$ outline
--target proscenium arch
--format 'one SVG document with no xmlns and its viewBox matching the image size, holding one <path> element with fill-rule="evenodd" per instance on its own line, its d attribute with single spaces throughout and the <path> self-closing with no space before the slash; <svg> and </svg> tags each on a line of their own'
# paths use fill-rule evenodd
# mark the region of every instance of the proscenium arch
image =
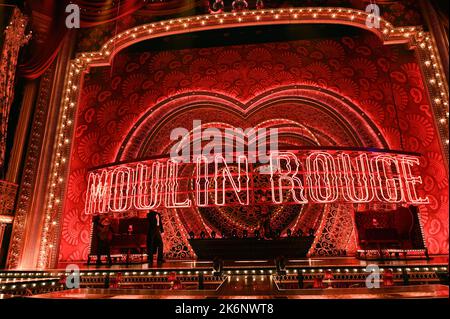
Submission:
<svg viewBox="0 0 450 319">
<path fill-rule="evenodd" d="M 201 91 L 195 91 L 187 93 L 181 93 L 166 99 L 149 108 L 133 125 L 118 149 L 115 161 L 120 162 L 125 160 L 136 159 L 143 149 L 147 149 L 147 144 L 151 142 L 153 134 L 166 124 L 172 117 L 183 113 L 190 109 L 201 107 L 209 107 L 222 110 L 241 118 L 247 118 L 256 112 L 272 104 L 284 102 L 292 102 L 298 104 L 307 104 L 329 114 L 333 117 L 353 140 L 355 146 L 367 146 L 356 131 L 347 117 L 340 113 L 339 108 L 352 114 L 351 120 L 368 128 L 366 133 L 370 135 L 371 142 L 376 143 L 370 147 L 389 149 L 389 145 L 378 127 L 371 118 L 367 115 L 352 101 L 330 90 L 307 85 L 291 85 L 269 90 L 245 103 L 243 103 L 224 94 Z M 150 125 L 149 120 L 158 112 L 162 115 L 155 124 Z"/>
<path fill-rule="evenodd" d="M 430 60 L 436 53 L 436 48 L 429 32 L 423 32 L 422 27 L 412 26 L 395 27 L 384 19 L 380 19 L 380 29 L 370 28 L 365 24 L 369 14 L 363 11 L 345 8 L 314 8 L 288 8 L 269 10 L 261 10 L 249 11 L 235 14 L 227 13 L 212 15 L 188 17 L 173 20 L 161 21 L 135 27 L 115 36 L 104 44 L 98 51 L 81 53 L 72 60 L 66 72 L 66 76 L 61 103 L 56 136 L 61 136 L 61 142 L 59 137 L 55 140 L 56 145 L 53 154 L 49 175 L 55 177 L 44 186 L 46 190 L 44 216 L 46 221 L 55 221 L 57 226 L 47 227 L 49 222 L 45 223 L 41 238 L 49 239 L 40 243 L 40 250 L 38 264 L 40 268 L 49 265 L 55 265 L 58 257 L 57 250 L 49 247 L 59 247 L 59 240 L 61 232 L 61 226 L 60 221 L 65 201 L 55 202 L 55 198 L 65 198 L 70 161 L 61 161 L 69 157 L 73 145 L 74 125 L 71 125 L 75 118 L 84 74 L 88 73 L 91 67 L 104 66 L 110 66 L 114 56 L 123 49 L 141 41 L 178 34 L 207 30 L 222 29 L 250 26 L 290 24 L 335 24 L 348 25 L 374 33 L 384 45 L 397 44 L 405 44 L 411 49 L 415 49 L 418 56 L 418 61 Z M 434 118 L 436 122 L 448 111 L 448 103 L 444 109 L 435 101 L 431 100 L 434 112 Z M 420 64 L 422 75 L 429 92 L 434 92 L 435 88 L 428 82 L 433 75 Z M 441 133 L 440 139 L 445 159 L 448 164 L 448 147 L 445 143 L 449 133 Z M 439 67 L 436 71 L 444 78 L 442 68 L 438 60 Z M 443 101 L 448 102 L 448 90 L 444 91 Z M 61 178 L 60 187 L 53 189 L 53 185 Z"/>
<path fill-rule="evenodd" d="M 311 8 L 296 8 L 268 9 L 210 15 L 202 15 L 155 22 L 142 25 L 129 29 L 115 36 L 102 45 L 99 51 L 81 53 L 74 61 L 86 71 L 91 67 L 111 65 L 114 56 L 124 49 L 139 42 L 162 37 L 203 31 L 258 26 L 307 24 L 318 24 L 345 25 L 365 30 L 375 34 L 383 44 L 406 44 L 410 47 L 415 46 L 415 34 L 421 31 L 420 27 L 413 26 L 397 28 L 382 18 L 378 18 L 379 27 L 374 27 L 366 21 L 371 21 L 370 13 L 364 11 L 340 7 L 326 8 L 309 7 Z"/>
</svg>

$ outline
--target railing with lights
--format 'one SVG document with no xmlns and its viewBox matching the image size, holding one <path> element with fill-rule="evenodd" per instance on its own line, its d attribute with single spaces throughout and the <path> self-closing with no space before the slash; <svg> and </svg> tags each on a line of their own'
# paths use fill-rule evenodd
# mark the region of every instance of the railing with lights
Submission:
<svg viewBox="0 0 450 319">
<path fill-rule="evenodd" d="M 298 294 L 300 289 L 353 288 L 366 288 L 366 280 L 372 272 L 363 266 L 297 266 L 290 264 L 281 275 L 272 266 L 260 267 L 229 267 L 224 269 L 222 275 L 215 275 L 213 271 L 200 268 L 145 270 L 84 270 L 80 272 L 80 289 L 89 288 L 94 291 L 96 288 L 127 289 L 145 288 L 156 293 L 166 291 L 175 295 L 180 293 L 179 290 L 202 290 L 204 295 L 220 294 L 220 288 L 229 278 L 259 281 L 272 280 L 280 293 L 292 292 Z M 0 272 L 0 294 L 7 294 L 13 296 L 29 296 L 46 294 L 68 289 L 64 281 L 71 273 L 55 270 L 51 272 L 34 271 L 6 272 Z M 378 281 L 381 287 L 416 285 L 448 285 L 448 265 L 441 263 L 422 265 L 412 263 L 408 266 L 391 264 L 387 265 L 380 264 Z M 377 289 L 373 289 L 373 293 L 377 294 Z M 103 295 L 106 290 L 102 290 Z M 70 292 L 66 295 L 70 297 Z"/>
</svg>

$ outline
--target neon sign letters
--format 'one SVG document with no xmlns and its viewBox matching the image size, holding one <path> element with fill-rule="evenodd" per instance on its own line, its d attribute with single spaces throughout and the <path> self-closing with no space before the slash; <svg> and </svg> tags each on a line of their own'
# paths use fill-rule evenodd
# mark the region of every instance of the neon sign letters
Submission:
<svg viewBox="0 0 450 319">
<path fill-rule="evenodd" d="M 195 163 L 183 163 L 170 159 L 161 159 L 122 164 L 94 170 L 89 173 L 85 210 L 85 214 L 99 214 L 113 212 L 124 212 L 130 210 L 145 210 L 161 208 L 201 207 L 212 206 L 256 204 L 254 193 L 264 191 L 272 195 L 270 201 L 263 204 L 294 204 L 342 202 L 347 203 L 368 203 L 374 201 L 385 203 L 428 204 L 428 197 L 421 197 L 418 187 L 423 181 L 416 172 L 420 163 L 417 155 L 368 150 L 306 150 L 269 152 L 269 163 L 259 165 L 248 163 L 248 155 L 237 155 L 237 163 L 228 163 L 223 155 L 207 157 L 203 155 L 197 157 Z M 256 178 L 264 177 L 267 181 L 266 187 L 254 182 Z"/>
</svg>

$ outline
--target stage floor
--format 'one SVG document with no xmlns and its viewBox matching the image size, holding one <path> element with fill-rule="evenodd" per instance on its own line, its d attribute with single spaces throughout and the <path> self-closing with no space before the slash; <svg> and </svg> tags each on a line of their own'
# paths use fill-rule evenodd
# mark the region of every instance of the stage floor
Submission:
<svg viewBox="0 0 450 319">
<path fill-rule="evenodd" d="M 187 261 L 168 261 L 160 265 L 155 264 L 150 268 L 148 264 L 114 265 L 110 267 L 80 264 L 81 285 L 79 289 L 67 289 L 61 285 L 56 290 L 34 293 L 28 298 L 73 299 L 202 299 L 208 298 L 221 299 L 268 299 L 272 298 L 289 299 L 376 299 L 411 298 L 449 298 L 448 279 L 448 267 L 449 259 L 447 255 L 438 255 L 429 259 L 387 260 L 360 260 L 353 257 L 323 258 L 312 258 L 289 260 L 286 264 L 286 274 L 278 273 L 274 261 L 266 260 L 224 262 L 223 276 L 213 275 L 211 262 Z M 35 270 L 12 270 L 0 271 L 0 283 L 7 285 L 23 285 L 48 281 L 47 285 L 52 284 L 56 288 L 61 277 L 66 271 L 66 264 L 60 264 L 57 269 Z M 381 272 L 380 287 L 376 289 L 366 289 L 367 265 L 378 265 Z M 383 271 L 391 270 L 394 277 L 393 286 L 385 286 Z M 170 283 L 173 276 L 183 282 L 181 289 L 175 290 Z M 121 277 L 119 286 L 104 286 L 108 277 L 108 281 Z M 332 274 L 332 283 L 327 283 L 324 276 L 327 271 Z M 205 288 L 200 289 L 199 282 L 202 273 L 205 279 Z M 315 288 L 318 277 L 321 281 L 320 288 Z M 298 283 L 302 276 L 302 285 Z M 447 282 L 442 274 L 447 275 Z"/>
<path fill-rule="evenodd" d="M 230 276 L 221 288 L 216 291 L 162 290 L 134 289 L 77 289 L 55 292 L 34 296 L 31 298 L 50 299 L 204 299 L 208 298 L 223 299 L 270 299 L 275 298 L 280 299 L 381 299 L 418 298 L 449 298 L 449 287 L 444 285 L 424 285 L 391 287 L 374 289 L 362 288 L 344 288 L 280 290 L 276 288 L 270 276 L 257 276 L 256 280 L 261 282 L 255 283 L 252 278 L 242 276 Z"/>
</svg>

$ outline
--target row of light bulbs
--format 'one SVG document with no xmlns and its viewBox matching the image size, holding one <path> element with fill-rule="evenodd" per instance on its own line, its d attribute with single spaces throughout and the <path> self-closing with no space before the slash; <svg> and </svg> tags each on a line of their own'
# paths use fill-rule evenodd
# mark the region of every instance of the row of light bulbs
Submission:
<svg viewBox="0 0 450 319">
<path fill-rule="evenodd" d="M 80 272 L 80 276 L 99 276 L 116 275 L 120 273 L 125 276 L 136 276 L 157 275 L 155 276 L 164 275 L 168 275 L 173 273 L 179 275 L 186 275 L 215 273 L 214 271 L 198 270 L 195 271 L 191 270 L 168 270 L 164 271 L 132 271 L 125 272 L 119 271 L 97 272 Z M 38 278 L 41 280 L 51 280 L 57 277 L 73 275 L 73 273 L 65 272 L 60 272 L 56 273 L 0 273 L 0 277 L 12 277 L 27 276 L 27 278 L 48 277 L 54 277 L 52 278 Z M 301 269 L 287 270 L 288 274 L 290 272 L 296 273 L 300 271 L 304 273 L 307 272 L 314 273 L 316 272 L 333 271 L 338 273 L 345 272 L 345 273 L 362 271 L 366 272 L 365 268 L 321 268 L 316 269 L 314 268 L 308 268 L 306 269 Z M 381 273 L 387 269 L 391 271 L 401 271 L 404 269 L 407 271 L 417 271 L 415 272 L 424 271 L 426 272 L 431 271 L 448 271 L 448 266 L 427 266 L 415 267 L 411 266 L 404 268 L 395 267 L 387 268 L 380 268 Z M 235 270 L 228 270 L 223 272 L 227 274 L 266 274 L 275 272 L 271 269 L 266 270 L 262 269 L 245 270 L 237 269 Z"/>
<path fill-rule="evenodd" d="M 207 275 L 209 271 L 172 271 L 170 272 L 166 271 L 162 272 L 156 271 L 154 274 L 157 276 L 162 275 L 166 275 L 174 273 L 177 275 L 188 275 L 195 274 L 197 275 L 202 274 Z M 409 272 L 413 270 L 417 272 L 420 271 L 447 271 L 448 267 L 423 267 L 421 268 L 417 267 L 411 268 L 407 267 L 403 269 Z M 317 273 L 323 273 L 325 269 L 320 268 L 316 271 L 315 269 L 302 269 L 286 270 L 286 274 L 308 273 L 314 274 Z M 237 270 L 233 271 L 229 270 L 225 272 L 229 275 L 235 274 L 238 275 L 256 275 L 258 270 L 243 270 L 245 271 Z M 104 276 L 109 275 L 115 275 L 118 273 L 110 272 L 105 272 L 101 273 L 97 272 L 93 273 L 89 272 L 90 273 L 80 273 L 80 276 L 99 276 L 100 274 Z M 124 276 L 153 275 L 153 273 L 154 272 L 125 272 Z M 333 271 L 340 274 L 342 272 L 350 274 L 351 270 L 347 268 L 343 269 L 338 268 Z M 264 270 L 259 270 L 259 275 L 268 274 L 273 275 L 275 271 L 271 270 L 266 271 Z M 39 284 L 33 283 L 31 284 L 23 284 L 19 286 L 22 288 L 26 288 L 29 286 L 34 288 Z M 388 268 L 392 273 L 395 269 L 398 272 L 402 272 L 403 268 Z M 13 285 L 9 287 L 12 289 L 16 289 L 18 285 Z M 357 273 L 358 269 L 356 268 L 352 268 L 353 273 Z M 55 286 L 57 282 L 50 282 L 51 286 Z M 0 289 L 4 290 L 7 288 L 4 284 Z M 362 272 L 371 272 L 363 268 L 362 268 Z M 380 268 L 380 272 L 385 272 L 385 268 Z M 329 268 L 325 271 L 331 272 L 333 270 Z M 44 282 L 40 286 L 45 286 L 48 284 Z M 58 276 L 62 276 L 65 273 L 58 273 Z M 210 272 L 213 276 L 214 271 Z M 64 275 L 69 275 L 68 273 Z"/>
<path fill-rule="evenodd" d="M 115 47 L 117 43 L 122 39 L 127 40 L 130 36 L 135 40 L 138 36 L 138 32 L 145 32 L 149 34 L 155 33 L 155 31 L 163 32 L 178 28 L 178 29 L 189 28 L 191 25 L 196 27 L 210 25 L 219 25 L 226 22 L 233 24 L 247 22 L 261 21 L 266 17 L 278 20 L 282 18 L 286 20 L 302 18 L 327 18 L 348 20 L 352 21 L 359 19 L 360 23 L 364 24 L 371 15 L 365 12 L 358 10 L 339 8 L 304 8 L 300 9 L 284 9 L 244 11 L 239 13 L 225 13 L 213 15 L 207 15 L 163 21 L 137 27 L 123 32 L 108 41 L 99 52 L 85 54 L 81 57 L 89 59 L 98 56 L 109 56 L 111 52 L 110 46 Z M 415 27 L 396 29 L 392 28 L 392 25 L 381 18 L 377 17 L 379 23 L 384 25 L 383 33 L 393 35 L 401 33 L 404 37 L 409 37 L 411 32 L 415 31 Z"/>
<path fill-rule="evenodd" d="M 34 288 L 38 286 L 38 284 L 37 283 L 34 283 L 30 284 L 23 284 L 18 287 L 25 288 L 30 287 Z M 8 288 L 14 289 L 18 288 L 17 285 L 13 285 L 10 287 Z M 3 286 L 5 285 L 1 286 L 1 289 L 4 290 L 8 287 L 7 286 Z M 55 282 L 51 282 L 50 285 L 51 286 L 55 286 L 56 284 Z M 44 282 L 45 283 L 41 283 L 40 286 L 45 286 L 48 284 Z"/>
<path fill-rule="evenodd" d="M 421 267 L 423 268 L 416 267 L 412 268 L 406 267 L 405 270 L 409 272 L 413 270 L 418 271 L 422 270 L 423 271 L 447 271 L 447 267 Z M 292 273 L 296 274 L 300 272 L 305 273 L 307 272 L 312 273 L 323 273 L 325 270 L 321 268 L 316 271 L 315 269 L 310 269 L 308 272 L 305 268 L 300 270 L 294 269 L 293 271 L 289 270 L 286 270 L 286 274 Z M 238 270 L 233 271 L 229 270 L 225 272 L 230 275 L 234 273 L 235 274 L 256 274 L 259 273 L 255 270 L 250 271 L 246 270 L 242 271 Z M 193 272 L 189 271 L 174 271 L 176 272 L 169 272 L 181 275 L 185 274 L 190 275 L 194 273 L 197 275 L 201 273 L 208 274 L 208 271 L 197 271 Z M 109 272 L 109 273 L 104 272 L 102 273 L 97 272 L 93 273 L 82 273 L 79 275 L 84 276 L 114 275 L 118 273 Z M 33 283 L 31 284 L 26 284 L 18 285 L 22 288 L 33 287 L 37 287 L 38 283 Z M 339 268 L 334 271 L 340 273 L 342 272 L 349 273 L 352 271 L 348 268 L 342 269 Z M 125 276 L 134 276 L 138 275 L 138 272 L 125 272 Z M 258 270 L 260 274 L 267 274 L 265 273 L 274 274 L 273 270 L 266 271 L 262 270 Z M 154 275 L 167 275 L 170 273 L 166 271 L 160 272 L 156 271 Z M 139 272 L 139 275 L 153 275 L 153 272 Z M 358 272 L 358 268 L 354 268 L 351 270 L 355 273 Z M 15 289 L 19 286 L 13 285 L 9 288 Z M 404 269 L 401 268 L 396 268 L 397 271 L 400 272 Z M 380 268 L 380 272 L 384 272 L 386 270 L 384 268 Z M 51 282 L 50 285 L 55 286 L 57 282 Z M 395 268 L 388 268 L 389 271 L 393 272 Z M 45 286 L 48 284 L 44 282 L 39 285 Z M 0 289 L 6 289 L 7 288 L 4 284 Z M 58 273 L 58 276 L 61 276 L 65 273 Z M 332 269 L 325 269 L 328 271 L 332 271 Z M 362 271 L 367 272 L 363 267 Z"/>
<path fill-rule="evenodd" d="M 449 146 L 448 127 L 449 116 L 448 93 L 448 87 L 444 84 L 445 82 L 437 55 L 434 48 L 433 42 L 430 36 L 428 34 L 418 46 L 425 52 L 427 56 L 423 64 L 427 73 L 431 76 L 427 83 L 431 94 L 433 95 L 432 100 L 434 103 L 436 114 L 439 118 L 438 121 L 444 134 L 443 141 L 445 145 Z"/>
<path fill-rule="evenodd" d="M 208 15 L 163 21 L 137 27 L 119 34 L 107 42 L 100 51 L 82 54 L 71 63 L 63 104 L 62 119 L 56 144 L 56 157 L 54 161 L 53 173 L 51 177 L 50 190 L 47 204 L 44 228 L 39 255 L 38 267 L 43 268 L 49 263 L 49 255 L 54 255 L 53 249 L 56 244 L 57 234 L 58 218 L 57 212 L 60 208 L 61 199 L 59 197 L 63 191 L 63 186 L 64 167 L 67 162 L 67 156 L 69 149 L 71 125 L 78 94 L 78 88 L 76 83 L 80 83 L 81 73 L 93 62 L 100 64 L 108 64 L 108 57 L 116 47 L 128 42 L 130 38 L 136 39 L 139 31 L 147 36 L 157 31 L 161 33 L 167 32 L 173 28 L 186 29 L 192 25 L 197 27 L 209 25 L 219 25 L 226 22 L 232 24 L 258 21 L 262 22 L 271 18 L 288 20 L 302 18 L 328 18 L 354 21 L 365 25 L 367 17 L 374 18 L 368 13 L 358 10 L 339 8 L 297 8 L 295 9 L 258 10 L 236 13 L 225 13 L 214 15 Z M 429 84 L 444 89 L 433 100 L 435 106 L 443 105 L 445 109 L 445 115 L 439 119 L 439 123 L 445 128 L 448 124 L 448 94 L 445 90 L 444 81 L 431 39 L 428 35 L 419 45 L 420 49 L 428 50 L 430 59 L 424 62 L 426 67 L 432 67 L 436 70 Z M 378 21 L 382 26 L 382 32 L 386 39 L 397 37 L 409 38 L 418 31 L 415 27 L 394 28 L 390 23 L 378 17 Z M 444 144 L 449 145 L 448 134 L 444 139 Z M 423 37 L 423 32 L 419 31 L 418 35 Z"/>
<path fill-rule="evenodd" d="M 55 148 L 54 166 L 50 178 L 50 189 L 46 209 L 42 239 L 39 252 L 38 265 L 40 269 L 47 267 L 50 260 L 49 255 L 54 255 L 56 250 L 53 249 L 57 243 L 58 220 L 58 216 L 57 212 L 60 207 L 61 201 L 60 197 L 63 190 L 64 174 L 64 167 L 68 161 L 66 157 L 70 148 L 70 140 L 68 137 L 73 121 L 74 111 L 78 93 L 78 87 L 74 84 L 79 82 L 81 75 L 81 70 L 75 63 L 71 63 L 69 70 L 69 74 L 65 89 L 63 100 L 63 108 L 61 111 L 61 116 L 62 122 L 59 128 Z"/>
</svg>

